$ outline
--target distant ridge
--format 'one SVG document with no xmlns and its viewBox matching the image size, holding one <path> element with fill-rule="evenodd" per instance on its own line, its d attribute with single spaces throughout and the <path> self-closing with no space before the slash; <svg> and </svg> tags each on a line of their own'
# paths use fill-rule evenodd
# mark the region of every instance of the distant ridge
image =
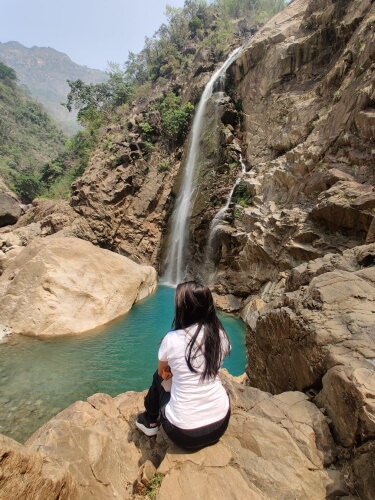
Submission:
<svg viewBox="0 0 375 500">
<path fill-rule="evenodd" d="M 60 103 L 65 102 L 69 87 L 66 81 L 80 79 L 87 83 L 100 83 L 107 79 L 106 73 L 97 69 L 93 69 L 74 63 L 66 54 L 49 47 L 39 47 L 35 46 L 28 48 L 16 41 L 0 43 L 0 61 L 15 69 L 20 83 L 26 85 L 32 97 L 42 103 L 67 134 L 72 134 L 79 129 L 74 113 L 69 113 Z"/>
</svg>

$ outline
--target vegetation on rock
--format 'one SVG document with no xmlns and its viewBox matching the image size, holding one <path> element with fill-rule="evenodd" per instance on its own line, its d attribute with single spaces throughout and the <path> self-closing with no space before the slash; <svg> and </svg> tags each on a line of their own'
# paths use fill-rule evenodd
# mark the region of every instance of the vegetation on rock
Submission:
<svg viewBox="0 0 375 500">
<path fill-rule="evenodd" d="M 0 174 L 9 186 L 27 201 L 39 194 L 41 190 L 39 175 L 40 166 L 52 158 L 63 149 L 64 141 L 64 136 L 59 128 L 52 120 L 42 106 L 30 98 L 18 84 L 15 70 L 0 62 Z"/>
<path fill-rule="evenodd" d="M 65 102 L 69 88 L 66 79 L 75 80 L 80 79 L 86 83 L 100 83 L 106 81 L 107 76 L 104 72 L 74 63 L 67 55 L 49 47 L 26 47 L 20 43 L 12 41 L 0 44 L 0 60 L 8 66 L 14 69 L 21 85 L 26 86 L 31 96 L 43 105 L 60 126 L 64 132 L 70 136 L 77 132 L 80 128 L 77 122 L 75 113 L 69 113 L 67 109 L 61 106 L 61 102 Z"/>
</svg>

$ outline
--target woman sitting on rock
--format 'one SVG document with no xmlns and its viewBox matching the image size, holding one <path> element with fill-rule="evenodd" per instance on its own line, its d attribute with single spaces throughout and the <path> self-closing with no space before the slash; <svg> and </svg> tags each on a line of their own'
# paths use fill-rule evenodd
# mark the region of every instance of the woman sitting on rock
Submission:
<svg viewBox="0 0 375 500">
<path fill-rule="evenodd" d="M 221 383 L 218 373 L 224 358 L 230 351 L 229 339 L 216 313 L 211 292 L 208 287 L 193 281 L 178 284 L 175 296 L 175 315 L 173 324 L 174 330 L 166 334 L 161 343 L 158 355 L 158 369 L 154 374 L 152 384 L 145 398 L 145 412 L 138 415 L 135 425 L 149 437 L 157 434 L 160 422 L 171 440 L 184 449 L 192 450 L 216 443 L 226 430 L 230 416 L 230 407 L 228 395 Z M 170 370 L 172 375 L 171 393 L 164 390 L 163 376 Z"/>
</svg>

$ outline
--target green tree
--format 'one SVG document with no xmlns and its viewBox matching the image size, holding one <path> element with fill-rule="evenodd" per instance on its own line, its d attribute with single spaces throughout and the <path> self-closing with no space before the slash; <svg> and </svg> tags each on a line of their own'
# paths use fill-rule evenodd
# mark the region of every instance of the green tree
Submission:
<svg viewBox="0 0 375 500">
<path fill-rule="evenodd" d="M 0 61 L 0 80 L 6 80 L 15 81 L 17 80 L 17 76 L 15 70 L 7 65 Z"/>
<path fill-rule="evenodd" d="M 161 119 L 162 130 L 167 138 L 174 142 L 179 142 L 186 136 L 191 117 L 195 107 L 189 102 L 182 105 L 180 96 L 177 96 L 173 93 L 169 93 L 160 103 L 159 108 Z"/>
<path fill-rule="evenodd" d="M 110 62 L 108 71 L 107 71 L 109 78 L 107 82 L 96 84 L 86 84 L 80 79 L 73 81 L 68 80 L 70 91 L 67 97 L 66 107 L 70 112 L 73 108 L 78 109 L 78 120 L 84 127 L 91 123 L 100 126 L 101 122 L 100 115 L 100 111 L 110 111 L 116 107 L 130 101 L 133 95 L 133 85 L 128 81 L 126 70 L 121 70 L 118 64 Z"/>
<path fill-rule="evenodd" d="M 25 172 L 19 172 L 13 171 L 13 185 L 18 194 L 22 197 L 25 201 L 30 202 L 40 194 L 42 190 L 42 186 L 39 178 L 37 175 Z"/>
</svg>

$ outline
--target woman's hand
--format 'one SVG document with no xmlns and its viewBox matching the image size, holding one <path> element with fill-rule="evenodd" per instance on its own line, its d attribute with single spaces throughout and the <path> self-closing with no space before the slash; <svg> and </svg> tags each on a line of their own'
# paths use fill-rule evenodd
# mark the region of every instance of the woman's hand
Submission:
<svg viewBox="0 0 375 500">
<path fill-rule="evenodd" d="M 168 362 L 166 361 L 160 361 L 159 359 L 158 364 L 158 375 L 161 376 L 162 376 L 163 371 L 167 371 L 166 370 L 168 366 Z"/>
</svg>

